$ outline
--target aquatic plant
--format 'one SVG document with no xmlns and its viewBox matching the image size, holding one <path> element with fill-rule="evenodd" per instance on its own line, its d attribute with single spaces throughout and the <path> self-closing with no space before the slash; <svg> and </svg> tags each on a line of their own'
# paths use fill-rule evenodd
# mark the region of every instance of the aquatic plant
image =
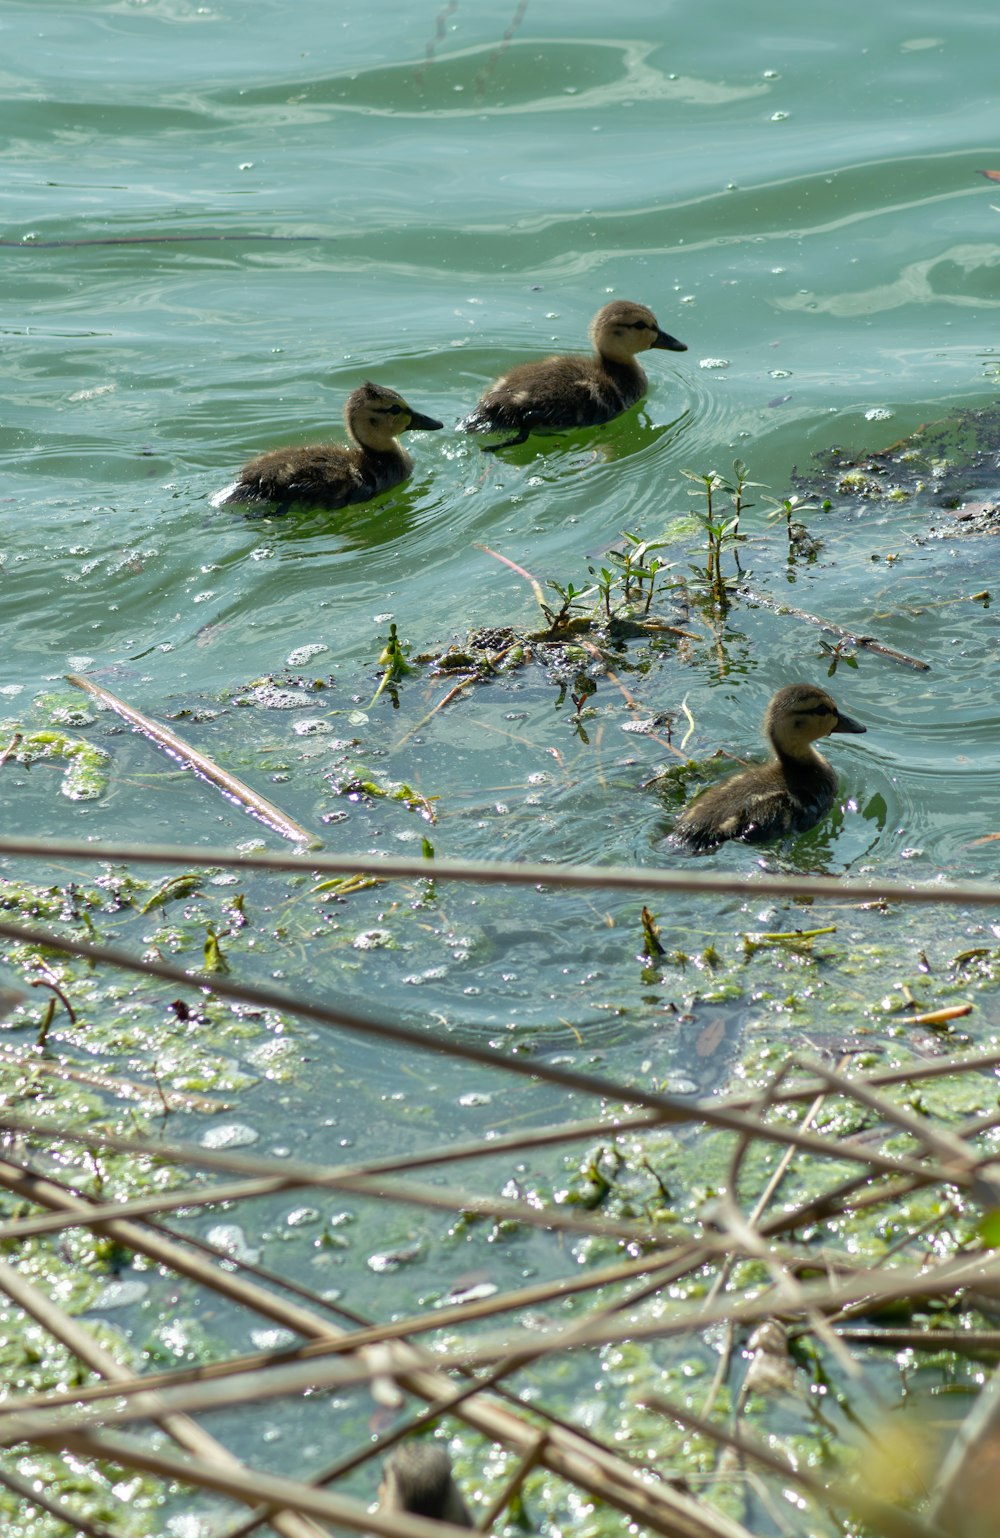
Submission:
<svg viewBox="0 0 1000 1538">
<path fill-rule="evenodd" d="M 407 662 L 403 646 L 398 637 L 396 623 L 391 622 L 389 636 L 378 658 L 378 665 L 384 669 L 380 682 L 367 708 L 371 710 L 383 692 L 388 692 L 394 708 L 399 708 L 399 697 L 395 686 L 405 677 L 414 673 L 415 669 Z"/>
<path fill-rule="evenodd" d="M 697 485 L 698 489 L 689 493 L 693 497 L 704 498 L 704 507 L 695 505 L 693 513 L 706 538 L 706 560 L 704 568 L 691 567 L 695 575 L 702 579 L 718 611 L 724 613 L 728 607 L 731 582 L 727 582 L 722 573 L 722 553 L 727 546 L 732 548 L 739 572 L 737 547 L 741 539 L 740 522 L 743 513 L 754 505 L 744 500 L 745 490 L 758 484 L 749 480 L 746 464 L 738 459 L 733 462 L 733 480 L 726 480 L 717 471 L 697 472 L 683 469 L 682 474 Z M 721 513 L 717 505 L 720 498 L 728 498 L 728 506 Z"/>
<path fill-rule="evenodd" d="M 625 543 L 621 549 L 609 548 L 607 558 L 612 564 L 611 568 L 602 567 L 598 574 L 593 567 L 588 568 L 595 576 L 605 617 L 610 621 L 616 613 L 630 617 L 649 614 L 654 599 L 658 576 L 672 569 L 672 564 L 661 561 L 653 552 L 664 548 L 667 542 L 643 539 L 639 535 L 623 531 L 621 537 Z"/>
</svg>

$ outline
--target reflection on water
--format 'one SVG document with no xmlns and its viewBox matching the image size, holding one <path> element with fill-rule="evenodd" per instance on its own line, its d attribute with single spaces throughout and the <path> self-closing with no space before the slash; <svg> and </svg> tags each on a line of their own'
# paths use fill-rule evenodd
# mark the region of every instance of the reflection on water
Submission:
<svg viewBox="0 0 1000 1538">
<path fill-rule="evenodd" d="M 250 509 L 235 506 L 223 508 L 222 503 L 236 482 L 216 492 L 211 501 L 218 511 L 230 519 L 255 526 L 255 530 L 272 542 L 276 553 L 284 546 L 314 541 L 317 536 L 334 536 L 343 549 L 362 549 L 395 541 L 410 532 L 419 491 L 412 498 L 399 489 L 363 504 L 332 510 L 291 507 L 281 513 L 272 508 Z"/>
<path fill-rule="evenodd" d="M 855 292 L 822 296 L 808 290 L 779 300 L 779 307 L 787 310 L 808 309 L 846 317 L 867 315 L 905 306 L 943 303 L 989 310 L 1000 306 L 996 290 L 996 270 L 1000 262 L 1000 246 L 981 243 L 954 247 L 928 260 L 906 265 L 893 283 Z"/>
<path fill-rule="evenodd" d="M 487 113 L 492 117 L 508 114 L 566 112 L 579 114 L 645 102 L 682 104 L 712 107 L 769 96 L 774 88 L 768 80 L 725 81 L 672 74 L 649 62 L 661 47 L 654 43 L 534 38 L 514 40 L 500 53 L 491 45 L 449 51 L 420 66 L 373 69 L 299 83 L 292 94 L 276 86 L 241 92 L 236 105 L 260 110 L 271 106 L 275 121 L 284 123 L 322 120 L 316 108 L 356 111 L 394 117 L 425 116 L 460 118 Z"/>
</svg>

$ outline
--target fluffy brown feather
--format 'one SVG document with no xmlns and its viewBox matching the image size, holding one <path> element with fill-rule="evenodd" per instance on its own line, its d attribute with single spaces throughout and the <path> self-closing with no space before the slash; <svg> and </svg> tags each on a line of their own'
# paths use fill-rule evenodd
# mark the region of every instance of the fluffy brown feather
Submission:
<svg viewBox="0 0 1000 1538">
<path fill-rule="evenodd" d="M 439 430 L 444 424 L 417 412 L 394 390 L 367 382 L 350 394 L 343 411 L 350 444 L 325 443 L 286 447 L 269 451 L 246 463 L 234 485 L 216 499 L 216 505 L 273 503 L 278 513 L 295 504 L 332 509 L 367 501 L 407 479 L 412 471 L 412 459 L 398 441 L 399 434 L 411 429 Z"/>
<path fill-rule="evenodd" d="M 533 430 L 559 430 L 600 425 L 613 419 L 643 398 L 647 385 L 645 373 L 636 361 L 636 354 L 654 348 L 684 351 L 687 346 L 662 331 L 651 309 L 629 301 L 614 301 L 599 310 L 590 327 L 593 355 L 561 355 L 515 366 L 487 389 L 474 409 L 459 425 L 468 432 L 516 431 L 515 437 L 489 447 L 490 451 L 523 442 Z"/>
<path fill-rule="evenodd" d="M 775 693 L 764 717 L 764 731 L 774 752 L 771 761 L 738 772 L 706 790 L 684 809 L 673 828 L 672 838 L 696 852 L 709 852 L 731 838 L 754 843 L 805 831 L 815 825 L 831 808 L 838 786 L 837 774 L 825 758 L 812 746 L 815 740 L 835 732 L 864 733 L 867 728 L 842 713 L 827 692 L 807 684 L 793 684 Z"/>
</svg>

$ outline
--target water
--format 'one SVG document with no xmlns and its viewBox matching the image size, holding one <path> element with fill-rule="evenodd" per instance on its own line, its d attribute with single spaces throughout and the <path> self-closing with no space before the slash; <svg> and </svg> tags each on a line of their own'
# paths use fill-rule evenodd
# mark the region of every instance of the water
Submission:
<svg viewBox="0 0 1000 1538">
<path fill-rule="evenodd" d="M 578 584 L 623 529 L 656 538 L 691 507 L 683 470 L 728 472 L 736 456 L 778 497 L 830 445 L 873 451 L 956 407 L 986 404 L 996 391 L 1000 190 L 976 172 L 995 168 L 995 20 L 989 9 L 897 4 L 788 12 L 787 5 L 625 6 L 423 7 L 387 0 L 350 11 L 322 0 L 8 2 L 0 19 L 8 155 L 2 236 L 4 376 L 0 389 L 4 594 L 0 713 L 10 725 L 40 722 L 32 701 L 72 669 L 88 671 L 136 706 L 176 728 L 321 834 L 329 850 L 416 852 L 427 835 L 438 854 L 660 863 L 669 813 L 641 784 L 672 760 L 651 738 L 633 734 L 623 689 L 602 675 L 584 741 L 557 686 L 535 666 L 427 718 L 449 685 L 423 670 L 368 711 L 390 618 L 414 654 L 437 653 L 478 626 L 538 626 L 531 588 L 495 551 L 539 579 Z M 782 531 L 751 510 L 744 559 L 762 590 L 926 659 L 924 674 L 865 655 L 830 684 L 869 734 L 833 745 L 847 811 L 778 863 L 897 876 L 993 875 L 996 825 L 998 664 L 994 612 L 978 603 L 931 606 L 990 586 L 992 541 L 917 541 L 937 517 L 928 496 L 877 505 L 844 494 L 805 521 L 824 544 L 815 563 L 786 567 Z M 639 975 L 637 902 L 578 895 L 446 893 L 421 932 L 382 891 L 324 910 L 282 980 L 457 1032 L 683 1088 L 715 1088 L 747 1030 L 781 1026 L 749 997 L 724 1009 L 700 965 L 651 988 Z M 261 1090 L 244 1107 L 274 1145 L 290 1124 L 297 1155 L 332 1158 L 331 1136 L 367 1156 L 439 1136 L 422 1111 L 430 1101 L 458 1136 L 551 1116 L 554 1102 L 448 1064 L 428 1065 L 303 1032 L 311 1072 L 274 1099 Z M 494 458 L 450 429 L 490 379 L 516 360 L 583 346 L 590 315 L 612 294 L 646 301 L 690 352 L 650 354 L 646 403 L 602 431 L 539 439 Z M 343 398 L 366 376 L 394 386 L 450 430 L 413 438 L 414 479 L 387 499 L 340 514 L 251 521 L 212 508 L 211 498 L 246 458 L 270 446 L 338 433 Z M 814 628 L 740 605 L 721 645 L 694 616 L 695 644 L 664 643 L 645 673 L 618 672 L 642 716 L 672 713 L 675 742 L 695 718 L 690 754 L 756 753 L 763 705 L 777 686 L 828 669 Z M 66 801 L 53 774 L 0 772 L 4 826 L 28 833 L 230 844 L 260 833 L 243 815 L 100 717 L 86 733 L 115 755 L 109 792 L 97 802 Z M 296 648 L 324 645 L 298 672 L 333 680 L 310 704 L 360 763 L 437 800 L 433 827 L 399 803 L 344 800 L 326 778 L 330 744 L 292 729 L 299 715 L 238 706 L 252 677 L 285 673 Z M 731 899 L 714 909 L 678 904 L 659 914 L 669 950 L 733 949 L 746 927 L 790 921 Z M 904 932 L 856 915 L 843 942 L 904 944 Z M 692 1039 L 722 1008 L 727 1048 L 702 1058 Z M 262 882 L 250 904 L 270 917 L 290 899 L 287 884 Z M 396 947 L 358 952 L 356 934 L 382 928 Z M 758 855 L 727 848 L 718 864 L 753 871 Z M 678 534 L 666 555 L 684 572 L 693 538 Z M 695 1012 L 689 1032 L 674 1025 L 671 1002 Z M 534 1239 L 534 1265 L 560 1264 Z"/>
</svg>

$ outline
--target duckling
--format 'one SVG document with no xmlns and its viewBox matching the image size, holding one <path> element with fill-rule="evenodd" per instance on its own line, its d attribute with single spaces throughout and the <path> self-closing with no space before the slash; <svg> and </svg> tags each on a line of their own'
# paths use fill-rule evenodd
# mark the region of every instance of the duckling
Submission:
<svg viewBox="0 0 1000 1538">
<path fill-rule="evenodd" d="M 275 503 L 280 514 L 293 504 L 334 509 L 366 501 L 406 480 L 412 472 L 412 459 L 397 441 L 400 434 L 410 429 L 440 430 L 444 423 L 415 411 L 396 391 L 367 381 L 349 395 L 344 408 L 344 417 L 351 446 L 325 443 L 275 449 L 252 460 L 243 467 L 236 482 L 213 499 L 215 505 Z"/>
<path fill-rule="evenodd" d="M 398 1446 L 386 1461 L 378 1504 L 381 1510 L 410 1512 L 432 1520 L 445 1521 L 462 1527 L 472 1527 L 473 1523 L 464 1500 L 455 1483 L 448 1454 L 436 1443 L 420 1441 L 405 1441 Z"/>
<path fill-rule="evenodd" d="M 831 807 L 839 784 L 834 769 L 811 744 L 817 739 L 836 732 L 865 734 L 867 728 L 841 712 L 825 690 L 798 682 L 779 690 L 769 703 L 762 725 L 775 754 L 769 762 L 740 771 L 706 790 L 684 809 L 670 836 L 696 852 L 710 852 L 730 838 L 754 843 L 805 831 L 815 825 Z"/>
<path fill-rule="evenodd" d="M 495 381 L 485 392 L 475 408 L 458 426 L 468 432 L 493 432 L 514 428 L 516 435 L 486 449 L 490 452 L 521 444 L 533 430 L 555 430 L 601 425 L 611 420 L 639 401 L 648 387 L 645 373 L 635 360 L 636 354 L 652 348 L 687 351 L 686 345 L 661 330 L 652 311 L 640 304 L 616 299 L 599 310 L 591 322 L 590 337 L 594 347 L 594 356 L 564 355 L 519 365 Z"/>
</svg>

